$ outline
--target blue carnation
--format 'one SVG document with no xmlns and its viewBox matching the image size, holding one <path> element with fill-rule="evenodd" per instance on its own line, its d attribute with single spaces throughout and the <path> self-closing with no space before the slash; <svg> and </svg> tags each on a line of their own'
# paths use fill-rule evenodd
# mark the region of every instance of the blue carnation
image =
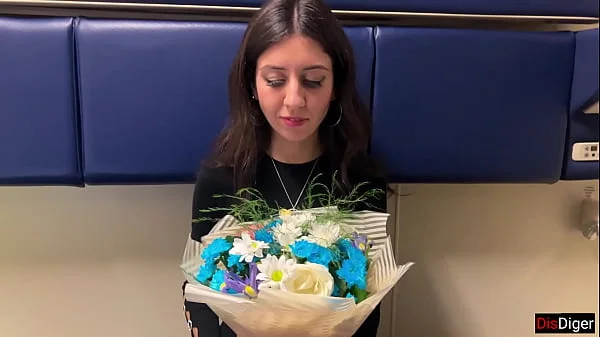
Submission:
<svg viewBox="0 0 600 337">
<path fill-rule="evenodd" d="M 262 241 L 266 243 L 272 243 L 273 241 L 273 236 L 271 232 L 264 228 L 261 229 L 255 232 L 255 239 L 259 241 Z"/>
<path fill-rule="evenodd" d="M 317 254 L 311 255 L 307 258 L 307 261 L 310 262 L 320 264 L 326 266 L 324 267 L 328 267 L 329 263 L 331 262 L 333 258 L 332 254 L 330 250 L 324 247 L 321 247 L 321 248 Z"/>
<path fill-rule="evenodd" d="M 348 255 L 348 259 L 356 262 L 366 266 L 367 262 L 367 257 L 363 251 L 358 248 L 354 246 L 350 246 L 352 247 L 347 250 Z"/>
<path fill-rule="evenodd" d="M 232 268 L 236 267 L 239 271 L 240 270 L 245 266 L 240 262 L 240 259 L 241 255 L 229 255 L 227 261 L 227 268 Z"/>
<path fill-rule="evenodd" d="M 222 292 L 224 291 L 231 294 L 233 294 L 236 292 L 231 289 L 226 288 L 225 278 L 226 274 L 226 270 L 218 269 L 214 274 L 211 281 L 209 285 L 210 288 L 217 291 Z"/>
<path fill-rule="evenodd" d="M 366 289 L 366 263 L 362 260 L 345 259 L 342 263 L 342 265 L 340 269 L 336 271 L 336 274 L 347 283 L 348 287 L 356 285 L 359 289 L 364 290 Z"/>
<path fill-rule="evenodd" d="M 303 240 L 299 240 L 301 241 L 297 241 L 291 245 L 290 246 L 291 250 L 293 254 L 300 258 L 307 258 L 312 255 L 318 253 L 319 249 L 320 246 L 312 242 L 307 241 Z"/>
<path fill-rule="evenodd" d="M 213 263 L 206 263 L 200 267 L 196 276 L 197 280 L 202 283 L 206 283 L 208 279 L 212 277 L 216 270 L 216 265 Z"/>
<path fill-rule="evenodd" d="M 221 291 L 221 287 L 222 287 L 225 281 L 225 271 L 220 269 L 214 273 L 214 274 L 210 283 L 209 287 L 214 290 L 219 291 Z"/>
<path fill-rule="evenodd" d="M 292 253 L 296 256 L 300 258 L 305 258 L 309 262 L 315 263 L 323 265 L 327 267 L 333 258 L 333 255 L 329 249 L 321 246 L 315 243 L 303 240 L 300 240 L 291 245 L 290 246 Z"/>
<path fill-rule="evenodd" d="M 345 239 L 338 241 L 338 246 L 340 250 L 342 256 L 344 256 L 348 259 L 362 263 L 366 265 L 367 261 L 367 258 L 364 252 L 358 248 L 349 240 Z"/>
<path fill-rule="evenodd" d="M 219 257 L 222 253 L 227 251 L 232 248 L 232 243 L 228 242 L 223 238 L 217 238 L 203 250 L 201 256 L 204 261 L 211 261 Z"/>
<path fill-rule="evenodd" d="M 351 241 L 347 239 L 340 239 L 337 243 L 338 248 L 339 248 L 341 253 L 343 254 L 347 254 L 349 250 L 353 248 L 354 247 Z"/>
<path fill-rule="evenodd" d="M 264 227 L 267 230 L 272 228 L 282 223 L 282 220 L 280 219 L 275 219 Z"/>
</svg>

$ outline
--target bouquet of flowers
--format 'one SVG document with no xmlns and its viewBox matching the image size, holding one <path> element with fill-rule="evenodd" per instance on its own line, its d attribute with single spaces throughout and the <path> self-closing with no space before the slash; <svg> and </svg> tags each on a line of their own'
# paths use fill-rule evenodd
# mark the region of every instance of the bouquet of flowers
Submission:
<svg viewBox="0 0 600 337">
<path fill-rule="evenodd" d="M 330 194 L 325 197 L 325 207 L 308 207 L 300 211 L 270 208 L 257 191 L 245 188 L 232 197 L 241 202 L 229 209 L 229 214 L 220 219 L 200 244 L 189 239 L 181 267 L 188 281 L 185 292 L 187 301 L 206 303 L 239 337 L 270 336 L 351 336 L 379 303 L 413 264 L 396 265 L 390 239 L 385 231 L 388 214 L 368 211 L 353 212 L 338 206 L 366 200 L 366 194 L 356 196 L 357 188 L 346 198 L 336 199 Z M 243 192 L 249 193 L 258 198 L 241 198 Z M 309 194 L 309 206 L 316 197 Z"/>
</svg>

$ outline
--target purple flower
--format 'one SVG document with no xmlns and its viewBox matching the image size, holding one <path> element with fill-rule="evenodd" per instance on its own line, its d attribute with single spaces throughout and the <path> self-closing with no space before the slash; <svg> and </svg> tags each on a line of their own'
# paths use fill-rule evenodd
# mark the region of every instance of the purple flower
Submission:
<svg viewBox="0 0 600 337">
<path fill-rule="evenodd" d="M 361 235 L 356 232 L 353 232 L 352 242 L 354 247 L 360 249 L 361 251 L 365 251 L 367 247 L 367 245 L 370 249 L 372 246 L 372 242 L 368 240 L 366 235 Z"/>
<path fill-rule="evenodd" d="M 258 273 L 258 269 L 256 263 L 250 263 L 249 266 L 250 266 L 249 275 L 247 278 L 243 279 L 238 275 L 232 272 L 227 272 L 225 279 L 226 288 L 230 289 L 238 293 L 242 293 L 252 298 L 256 297 L 258 293 L 258 282 L 256 278 Z"/>
</svg>

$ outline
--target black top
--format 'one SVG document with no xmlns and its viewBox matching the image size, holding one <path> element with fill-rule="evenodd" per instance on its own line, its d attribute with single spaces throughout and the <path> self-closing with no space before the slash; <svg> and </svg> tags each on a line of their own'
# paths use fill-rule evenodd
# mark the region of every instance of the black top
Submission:
<svg viewBox="0 0 600 337">
<path fill-rule="evenodd" d="M 273 160 L 268 156 L 263 156 L 258 164 L 256 180 L 254 186 L 262 195 L 271 207 L 292 208 L 290 202 L 295 203 L 307 180 L 317 177 L 315 181 L 331 188 L 334 171 L 328 161 L 326 156 L 322 156 L 311 162 L 299 164 L 289 164 Z M 204 168 L 200 171 L 194 191 L 192 217 L 196 219 L 202 217 L 220 218 L 227 212 L 200 213 L 201 209 L 205 210 L 209 208 L 220 207 L 228 207 L 232 199 L 228 198 L 214 198 L 214 194 L 231 195 L 235 194 L 233 183 L 232 169 L 224 167 L 217 168 Z M 382 179 L 376 179 L 349 174 L 352 185 L 363 183 L 361 190 L 376 188 L 386 191 L 386 182 Z M 379 198 L 372 198 L 360 204 L 354 206 L 354 210 L 369 210 L 385 212 L 387 207 L 385 195 Z M 204 221 L 192 224 L 192 238 L 198 241 L 210 231 L 215 222 Z M 306 196 L 308 186 L 302 194 L 296 208 L 300 210 Z M 341 196 L 342 192 L 338 189 L 336 195 Z M 289 199 L 285 192 L 286 188 L 289 195 Z M 322 206 L 316 203 L 313 207 Z M 309 178 L 313 165 L 314 169 Z M 315 189 L 316 193 L 323 192 Z M 285 186 L 284 190 L 281 181 Z"/>
<path fill-rule="evenodd" d="M 289 200 L 295 203 L 304 186 L 307 179 L 311 180 L 320 174 L 316 181 L 330 187 L 332 186 L 333 167 L 326 156 L 322 156 L 311 162 L 299 164 L 289 164 L 276 161 L 265 155 L 259 160 L 254 188 L 259 191 L 270 207 L 293 208 Z M 226 215 L 226 211 L 204 213 L 199 211 L 217 207 L 229 207 L 233 199 L 227 198 L 214 198 L 214 194 L 229 195 L 234 195 L 233 172 L 231 168 L 224 167 L 212 168 L 205 167 L 200 170 L 194 190 L 192 218 L 197 219 L 201 217 L 220 218 Z M 190 317 L 190 324 L 200 330 L 200 336 L 215 337 L 236 336 L 224 323 L 222 327 L 218 328 L 218 318 L 205 304 L 191 303 L 185 301 L 185 305 Z M 354 336 L 371 337 L 376 335 L 380 315 L 378 306 L 368 318 Z M 350 180 L 353 187 L 360 183 L 365 183 L 361 190 L 376 188 L 386 191 L 386 182 L 382 179 L 374 179 L 350 174 Z M 354 210 L 369 210 L 385 212 L 387 207 L 385 195 L 378 198 L 372 198 L 354 206 Z M 206 220 L 199 222 L 192 222 L 191 238 L 198 241 L 212 229 L 215 221 Z M 301 210 L 308 186 L 303 192 L 296 208 Z M 288 198 L 278 176 L 277 170 L 289 194 Z M 322 205 L 316 204 L 312 207 L 317 207 Z M 337 195 L 341 196 L 339 189 Z"/>
</svg>

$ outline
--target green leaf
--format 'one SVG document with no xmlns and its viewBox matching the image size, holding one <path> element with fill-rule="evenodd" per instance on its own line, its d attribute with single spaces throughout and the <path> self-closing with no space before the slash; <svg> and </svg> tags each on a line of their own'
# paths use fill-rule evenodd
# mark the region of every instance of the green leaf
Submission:
<svg viewBox="0 0 600 337">
<path fill-rule="evenodd" d="M 367 298 L 369 294 L 370 293 L 365 290 L 362 290 L 355 285 L 351 287 L 350 292 L 355 297 L 356 301 L 357 304 L 361 302 Z"/>
</svg>

